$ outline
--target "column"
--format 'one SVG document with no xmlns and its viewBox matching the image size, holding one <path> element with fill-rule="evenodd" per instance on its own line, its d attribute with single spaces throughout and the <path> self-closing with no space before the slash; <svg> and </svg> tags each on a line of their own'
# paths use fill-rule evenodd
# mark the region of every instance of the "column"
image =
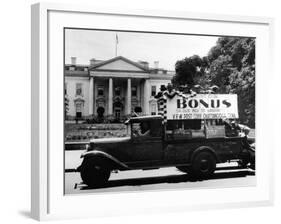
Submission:
<svg viewBox="0 0 281 224">
<path fill-rule="evenodd" d="M 126 102 L 127 106 L 126 104 L 126 110 L 127 108 L 126 114 L 131 114 L 131 80 L 132 79 L 128 78 L 127 83 L 127 98 Z"/>
<path fill-rule="evenodd" d="M 108 97 L 108 115 L 112 115 L 113 113 L 113 79 L 111 78 L 109 78 L 109 82 Z"/>
<path fill-rule="evenodd" d="M 144 114 L 149 115 L 149 105 L 150 93 L 149 89 L 150 85 L 149 84 L 149 80 L 146 79 L 144 83 L 144 91 L 143 89 L 144 97 L 144 106 L 143 110 Z"/>
<path fill-rule="evenodd" d="M 93 115 L 93 111 L 94 107 L 93 109 L 94 101 L 94 78 L 92 77 L 90 77 L 89 92 L 89 115 Z"/>
</svg>

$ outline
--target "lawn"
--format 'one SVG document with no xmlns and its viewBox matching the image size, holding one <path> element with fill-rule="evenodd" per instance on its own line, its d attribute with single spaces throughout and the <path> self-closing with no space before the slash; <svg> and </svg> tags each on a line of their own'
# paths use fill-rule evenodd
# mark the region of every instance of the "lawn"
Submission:
<svg viewBox="0 0 281 224">
<path fill-rule="evenodd" d="M 65 124 L 65 141 L 70 142 L 82 142 L 87 141 L 93 138 L 102 138 L 119 137 L 123 137 L 127 135 L 126 125 L 122 124 Z"/>
</svg>

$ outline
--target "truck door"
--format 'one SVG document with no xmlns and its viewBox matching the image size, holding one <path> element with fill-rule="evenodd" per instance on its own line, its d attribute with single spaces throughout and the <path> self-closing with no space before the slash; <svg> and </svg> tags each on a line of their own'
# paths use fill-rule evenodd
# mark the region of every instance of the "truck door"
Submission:
<svg viewBox="0 0 281 224">
<path fill-rule="evenodd" d="M 157 120 L 159 121 L 150 121 L 149 126 L 149 130 L 140 131 L 142 130 L 140 130 L 142 126 L 141 122 L 135 123 L 132 124 L 132 129 L 133 133 L 132 136 L 131 149 L 129 150 L 133 150 L 133 151 L 134 159 L 133 157 L 134 162 L 138 163 L 142 165 L 147 164 L 147 165 L 151 164 L 152 166 L 157 164 L 153 163 L 162 160 L 163 155 L 162 138 L 162 127 L 161 120 Z M 133 130 L 138 128 L 139 126 L 139 130 L 135 131 Z M 139 133 L 135 132 L 139 131 Z"/>
</svg>

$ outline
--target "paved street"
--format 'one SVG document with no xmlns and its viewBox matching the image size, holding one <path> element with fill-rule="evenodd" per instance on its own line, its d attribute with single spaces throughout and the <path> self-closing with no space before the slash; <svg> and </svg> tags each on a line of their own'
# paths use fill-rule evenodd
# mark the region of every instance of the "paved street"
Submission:
<svg viewBox="0 0 281 224">
<path fill-rule="evenodd" d="M 224 164 L 219 165 L 217 170 L 212 178 L 212 179 L 200 181 L 194 181 L 189 178 L 189 176 L 179 171 L 174 167 L 143 171 L 142 170 L 126 171 L 115 173 L 112 172 L 107 186 L 103 188 L 95 189 L 90 189 L 85 185 L 83 184 L 79 173 L 75 172 L 66 172 L 65 177 L 65 194 L 95 193 L 102 192 L 138 191 L 141 190 L 153 190 L 183 188 L 207 188 L 228 187 L 249 186 L 253 186 L 256 182 L 255 173 L 249 169 L 238 169 L 235 167 L 236 163 Z M 82 162 L 79 158 L 82 151 L 66 151 L 66 158 L 65 164 L 68 171 L 77 167 Z"/>
</svg>

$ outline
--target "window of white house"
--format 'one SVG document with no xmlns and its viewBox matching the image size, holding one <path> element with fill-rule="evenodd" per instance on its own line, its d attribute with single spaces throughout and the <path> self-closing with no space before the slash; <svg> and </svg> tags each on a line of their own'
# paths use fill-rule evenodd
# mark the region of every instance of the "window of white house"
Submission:
<svg viewBox="0 0 281 224">
<path fill-rule="evenodd" d="M 156 94 L 156 86 L 151 86 L 151 96 L 155 96 Z"/>
<path fill-rule="evenodd" d="M 156 108 L 157 108 L 156 104 L 152 103 L 154 104 L 151 104 L 151 115 L 156 115 Z"/>
<path fill-rule="evenodd" d="M 78 96 L 82 96 L 83 92 L 82 91 L 82 84 L 80 83 L 76 83 L 76 95 Z"/>
<path fill-rule="evenodd" d="M 97 92 L 98 90 L 97 95 L 99 96 L 103 96 L 104 94 L 104 87 L 103 86 L 99 86 Z"/>
<path fill-rule="evenodd" d="M 137 87 L 135 86 L 134 85 L 131 89 L 131 95 L 134 97 L 138 96 L 137 95 Z"/>
</svg>

